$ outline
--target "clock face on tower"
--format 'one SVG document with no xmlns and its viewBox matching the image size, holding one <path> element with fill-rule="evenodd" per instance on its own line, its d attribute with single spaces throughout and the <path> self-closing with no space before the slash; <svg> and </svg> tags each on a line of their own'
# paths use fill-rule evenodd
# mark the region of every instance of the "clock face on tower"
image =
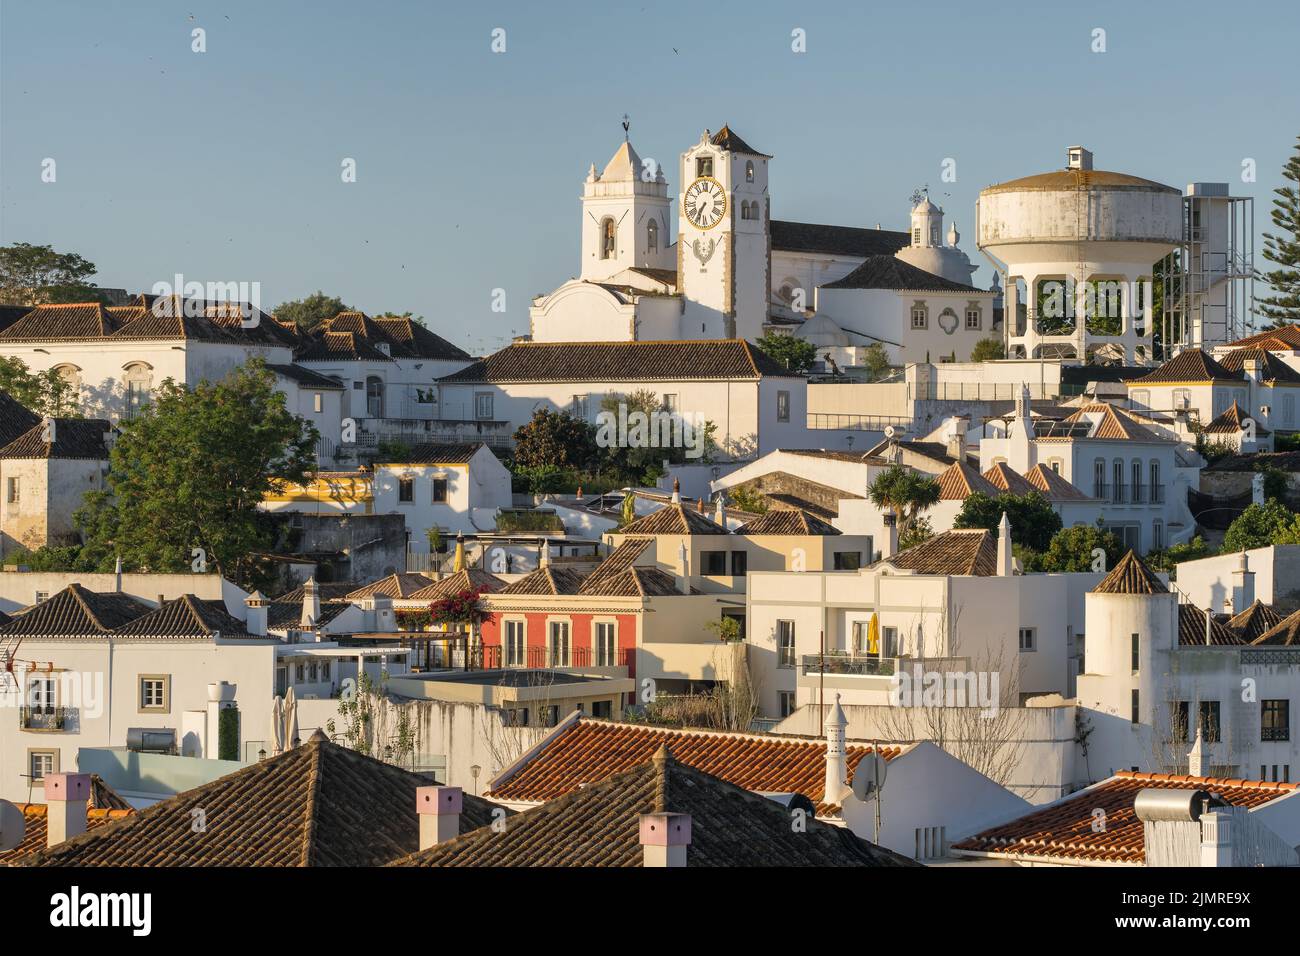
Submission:
<svg viewBox="0 0 1300 956">
<path fill-rule="evenodd" d="M 725 191 L 718 181 L 709 177 L 702 177 L 695 180 L 687 189 L 683 197 L 683 210 L 688 220 L 699 229 L 705 230 L 713 228 L 721 222 L 726 211 L 727 201 Z"/>
</svg>

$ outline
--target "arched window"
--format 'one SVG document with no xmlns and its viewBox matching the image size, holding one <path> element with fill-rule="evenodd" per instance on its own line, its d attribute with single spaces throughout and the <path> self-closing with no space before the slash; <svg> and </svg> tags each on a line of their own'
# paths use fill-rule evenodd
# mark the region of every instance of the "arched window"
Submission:
<svg viewBox="0 0 1300 956">
<path fill-rule="evenodd" d="M 601 246 L 601 259 L 609 259 L 614 257 L 616 253 L 616 222 L 611 218 L 605 218 L 601 224 L 602 235 Z"/>
<path fill-rule="evenodd" d="M 1112 493 L 1112 503 L 1120 504 L 1124 502 L 1125 498 L 1124 480 L 1125 480 L 1124 462 L 1119 459 L 1115 459 L 1113 463 L 1113 477 L 1114 487 Z"/>
<path fill-rule="evenodd" d="M 754 180 L 754 165 L 752 161 L 747 161 L 745 172 L 746 182 L 752 183 Z"/>
<path fill-rule="evenodd" d="M 65 407 L 58 409 L 59 413 L 74 411 L 79 407 L 81 395 L 81 370 L 73 364 L 63 364 L 56 366 L 53 370 L 67 386 L 67 393 L 62 403 Z"/>
<path fill-rule="evenodd" d="M 128 419 L 133 419 L 150 401 L 152 378 L 152 367 L 144 362 L 129 363 L 124 369 L 125 375 L 126 406 L 124 415 Z"/>
<path fill-rule="evenodd" d="M 658 251 L 658 221 L 652 217 L 647 224 L 647 247 L 648 251 L 653 253 Z"/>
<path fill-rule="evenodd" d="M 1163 503 L 1163 490 L 1160 483 L 1160 464 L 1158 460 L 1151 460 L 1149 470 L 1150 479 L 1149 483 L 1150 489 L 1150 499 L 1152 504 L 1159 504 Z"/>
<path fill-rule="evenodd" d="M 1138 504 L 1142 502 L 1143 470 L 1142 464 L 1138 459 L 1131 462 L 1132 502 Z"/>
<path fill-rule="evenodd" d="M 384 418 L 384 384 L 382 379 L 376 376 L 371 376 L 366 379 L 367 416 L 373 418 Z"/>
</svg>

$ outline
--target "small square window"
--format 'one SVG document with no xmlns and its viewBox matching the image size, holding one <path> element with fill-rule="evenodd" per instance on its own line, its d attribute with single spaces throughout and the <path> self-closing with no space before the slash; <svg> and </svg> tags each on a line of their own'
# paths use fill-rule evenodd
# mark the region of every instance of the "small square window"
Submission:
<svg viewBox="0 0 1300 956">
<path fill-rule="evenodd" d="M 412 478 L 408 477 L 399 478 L 398 484 L 399 502 L 406 503 L 413 502 L 414 498 L 414 483 Z"/>
<path fill-rule="evenodd" d="M 727 551 L 701 551 L 701 560 L 702 573 L 707 576 L 719 576 L 726 575 L 727 561 Z"/>
<path fill-rule="evenodd" d="M 1019 649 L 1023 652 L 1031 652 L 1036 650 L 1036 629 L 1023 627 L 1019 629 Z"/>
<path fill-rule="evenodd" d="M 168 710 L 167 677 L 160 675 L 146 675 L 139 678 L 139 698 L 141 711 L 164 711 Z"/>
<path fill-rule="evenodd" d="M 8 503 L 14 504 L 20 502 L 20 479 L 17 477 L 8 477 L 6 484 L 6 498 Z"/>
</svg>

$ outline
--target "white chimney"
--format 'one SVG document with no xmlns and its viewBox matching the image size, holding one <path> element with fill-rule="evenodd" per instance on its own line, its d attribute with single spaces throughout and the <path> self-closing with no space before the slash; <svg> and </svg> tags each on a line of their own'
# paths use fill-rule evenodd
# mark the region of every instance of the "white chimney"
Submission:
<svg viewBox="0 0 1300 956">
<path fill-rule="evenodd" d="M 246 612 L 245 623 L 247 632 L 251 635 L 262 636 L 267 635 L 269 602 L 258 589 L 244 601 Z"/>
<path fill-rule="evenodd" d="M 91 776 L 84 773 L 51 773 L 44 776 L 44 781 L 47 809 L 47 826 L 48 846 L 52 847 L 87 831 L 87 810 L 91 787 Z"/>
<path fill-rule="evenodd" d="M 1205 643 L 1207 646 L 1212 645 L 1212 633 L 1213 615 L 1211 610 L 1207 608 L 1204 613 L 1205 621 Z"/>
<path fill-rule="evenodd" d="M 826 743 L 824 792 L 824 802 L 836 804 L 840 803 L 847 787 L 846 732 L 848 722 L 840 703 L 841 694 L 837 693 L 833 705 L 828 714 L 824 724 Z"/>
<path fill-rule="evenodd" d="M 898 539 L 897 516 L 891 512 L 884 512 L 882 517 L 885 533 L 885 539 L 882 543 L 881 558 L 886 559 L 891 558 L 898 553 Z"/>
<path fill-rule="evenodd" d="M 115 559 L 115 592 L 120 593 L 122 592 L 122 562 L 119 554 Z"/>
<path fill-rule="evenodd" d="M 545 568 L 549 566 L 551 562 L 550 547 L 549 539 L 543 539 L 539 561 L 539 567 Z"/>
<path fill-rule="evenodd" d="M 321 609 L 320 597 L 314 577 L 310 576 L 304 583 L 302 611 L 300 619 L 300 628 L 305 629 L 313 629 L 320 617 Z"/>
<path fill-rule="evenodd" d="M 959 462 L 964 462 L 966 447 L 966 434 L 968 421 L 965 416 L 955 416 L 950 419 L 947 434 L 947 454 Z"/>
<path fill-rule="evenodd" d="M 687 849 L 691 842 L 691 818 L 690 814 L 661 812 L 640 814 L 640 842 L 643 848 L 643 867 L 685 867 L 687 863 Z"/>
<path fill-rule="evenodd" d="M 1218 811 L 1202 814 L 1199 819 L 1201 830 L 1201 858 L 1200 865 L 1204 867 L 1233 867 L 1233 829 L 1235 825 L 1231 812 Z"/>
<path fill-rule="evenodd" d="M 1255 573 L 1249 567 L 1249 560 L 1247 552 L 1243 550 L 1240 555 L 1239 566 L 1233 573 L 1233 613 L 1240 613 L 1252 605 L 1255 600 Z"/>
<path fill-rule="evenodd" d="M 680 486 L 680 482 L 678 478 L 674 477 L 673 482 L 673 491 L 671 501 L 674 504 L 681 504 Z"/>
<path fill-rule="evenodd" d="M 723 529 L 727 528 L 725 503 L 724 502 L 725 497 L 723 493 L 719 493 L 716 500 L 715 517 L 715 523 L 719 524 Z"/>
<path fill-rule="evenodd" d="M 373 597 L 374 627 L 376 632 L 383 633 L 389 633 L 396 630 L 396 624 L 392 598 L 388 595 L 376 594 Z"/>
<path fill-rule="evenodd" d="M 1198 726 L 1194 743 L 1188 755 L 1189 768 L 1188 775 L 1194 777 L 1205 777 L 1203 740 L 1201 731 Z"/>
<path fill-rule="evenodd" d="M 686 544 L 683 542 L 679 544 L 677 568 L 678 573 L 675 577 L 675 582 L 679 593 L 684 594 L 690 594 L 689 569 L 688 564 L 689 562 Z"/>
<path fill-rule="evenodd" d="M 998 528 L 997 572 L 999 576 L 1011 576 L 1013 572 L 1013 556 L 1010 523 L 1005 510 Z"/>
<path fill-rule="evenodd" d="M 463 807 L 463 792 L 461 788 L 448 786 L 423 786 L 417 788 L 416 795 L 419 820 L 419 849 L 424 850 L 455 838 L 460 833 L 460 817 Z"/>
</svg>

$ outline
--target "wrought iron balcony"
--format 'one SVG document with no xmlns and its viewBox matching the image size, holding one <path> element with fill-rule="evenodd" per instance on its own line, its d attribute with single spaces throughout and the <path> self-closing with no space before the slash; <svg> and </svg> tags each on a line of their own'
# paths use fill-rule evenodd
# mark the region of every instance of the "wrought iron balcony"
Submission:
<svg viewBox="0 0 1300 956">
<path fill-rule="evenodd" d="M 811 674 L 842 674 L 864 676 L 893 676 L 896 670 L 896 659 L 864 655 L 855 655 L 843 653 L 834 653 L 823 655 L 804 655 L 802 659 L 802 672 L 805 677 Z"/>
<path fill-rule="evenodd" d="M 22 706 L 19 712 L 19 727 L 24 730 L 45 731 L 62 731 L 65 727 L 67 713 L 64 707 L 30 706 Z"/>
</svg>

